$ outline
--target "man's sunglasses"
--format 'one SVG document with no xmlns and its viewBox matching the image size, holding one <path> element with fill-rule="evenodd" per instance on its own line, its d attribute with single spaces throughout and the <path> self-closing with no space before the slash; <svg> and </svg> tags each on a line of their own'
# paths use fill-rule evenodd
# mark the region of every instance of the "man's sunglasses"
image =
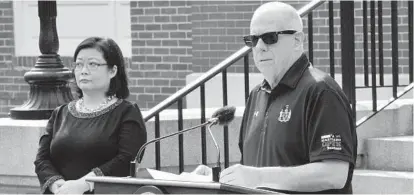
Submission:
<svg viewBox="0 0 414 195">
<path fill-rule="evenodd" d="M 294 30 L 285 30 L 287 31 L 271 32 L 265 33 L 259 36 L 253 35 L 244 36 L 244 39 L 243 37 L 245 44 L 249 47 L 254 47 L 257 45 L 259 38 L 261 38 L 265 44 L 274 44 L 278 42 L 278 35 L 281 34 L 294 34 L 297 32 Z"/>
</svg>

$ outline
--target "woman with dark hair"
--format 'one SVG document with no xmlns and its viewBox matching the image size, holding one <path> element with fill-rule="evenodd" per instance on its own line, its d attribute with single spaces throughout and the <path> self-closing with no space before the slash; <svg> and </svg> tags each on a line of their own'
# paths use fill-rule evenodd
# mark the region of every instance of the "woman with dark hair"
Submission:
<svg viewBox="0 0 414 195">
<path fill-rule="evenodd" d="M 74 54 L 74 62 L 72 66 L 78 90 L 79 99 L 60 106 L 54 110 L 51 116 L 43 134 L 40 138 L 38 151 L 35 162 L 35 170 L 41 185 L 41 193 L 68 194 L 80 194 L 93 192 L 93 184 L 85 181 L 86 176 L 128 176 L 130 162 L 135 156 L 140 148 L 147 140 L 146 128 L 139 108 L 136 104 L 125 100 L 129 95 L 128 85 L 123 56 L 119 46 L 110 38 L 91 37 L 80 43 Z"/>
</svg>

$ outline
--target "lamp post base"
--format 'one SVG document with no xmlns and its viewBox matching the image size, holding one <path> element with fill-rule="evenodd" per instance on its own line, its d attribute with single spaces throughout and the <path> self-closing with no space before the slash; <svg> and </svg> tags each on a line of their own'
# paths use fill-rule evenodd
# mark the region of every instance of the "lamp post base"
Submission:
<svg viewBox="0 0 414 195">
<path fill-rule="evenodd" d="M 29 82 L 30 88 L 29 100 L 19 107 L 11 109 L 9 114 L 12 119 L 35 120 L 48 119 L 55 108 L 61 105 L 69 102 L 73 100 L 73 96 L 67 81 L 74 77 L 71 71 L 63 66 L 58 54 L 42 54 L 38 59 L 34 68 L 33 68 L 23 76 L 28 84 Z"/>
</svg>

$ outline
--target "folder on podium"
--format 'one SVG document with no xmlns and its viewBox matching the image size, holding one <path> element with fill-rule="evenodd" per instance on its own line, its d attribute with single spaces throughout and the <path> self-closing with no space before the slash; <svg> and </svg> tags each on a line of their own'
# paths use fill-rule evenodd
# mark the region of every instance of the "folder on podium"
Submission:
<svg viewBox="0 0 414 195">
<path fill-rule="evenodd" d="M 143 168 L 138 172 L 137 177 L 114 177 L 106 176 L 88 177 L 86 180 L 90 182 L 94 182 L 94 194 L 141 194 L 145 193 L 160 194 L 263 194 L 276 193 L 276 192 L 264 190 L 248 188 L 239 186 L 224 184 L 212 181 L 212 178 L 206 176 L 202 176 L 190 173 L 183 173 L 179 175 L 171 173 L 145 168 Z"/>
</svg>

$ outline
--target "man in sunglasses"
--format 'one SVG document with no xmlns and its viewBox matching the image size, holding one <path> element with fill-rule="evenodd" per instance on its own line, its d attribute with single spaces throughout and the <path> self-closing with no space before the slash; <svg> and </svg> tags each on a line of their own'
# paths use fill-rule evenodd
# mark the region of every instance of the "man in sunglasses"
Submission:
<svg viewBox="0 0 414 195">
<path fill-rule="evenodd" d="M 356 158 L 357 140 L 354 122 L 350 106 L 346 97 L 338 84 L 328 75 L 323 72 L 313 68 L 304 52 L 303 45 L 304 37 L 302 20 L 293 7 L 287 4 L 279 2 L 271 2 L 262 5 L 255 12 L 251 20 L 250 35 L 244 37 L 245 44 L 252 48 L 255 65 L 264 77 L 264 81 L 251 91 L 241 125 L 239 146 L 242 154 L 241 164 L 234 165 L 221 172 L 220 182 L 225 183 L 255 188 L 260 188 L 287 193 L 338 193 L 342 194 L 353 193 L 351 184 Z M 195 172 L 201 173 L 211 172 L 207 169 L 198 166 Z"/>
</svg>

